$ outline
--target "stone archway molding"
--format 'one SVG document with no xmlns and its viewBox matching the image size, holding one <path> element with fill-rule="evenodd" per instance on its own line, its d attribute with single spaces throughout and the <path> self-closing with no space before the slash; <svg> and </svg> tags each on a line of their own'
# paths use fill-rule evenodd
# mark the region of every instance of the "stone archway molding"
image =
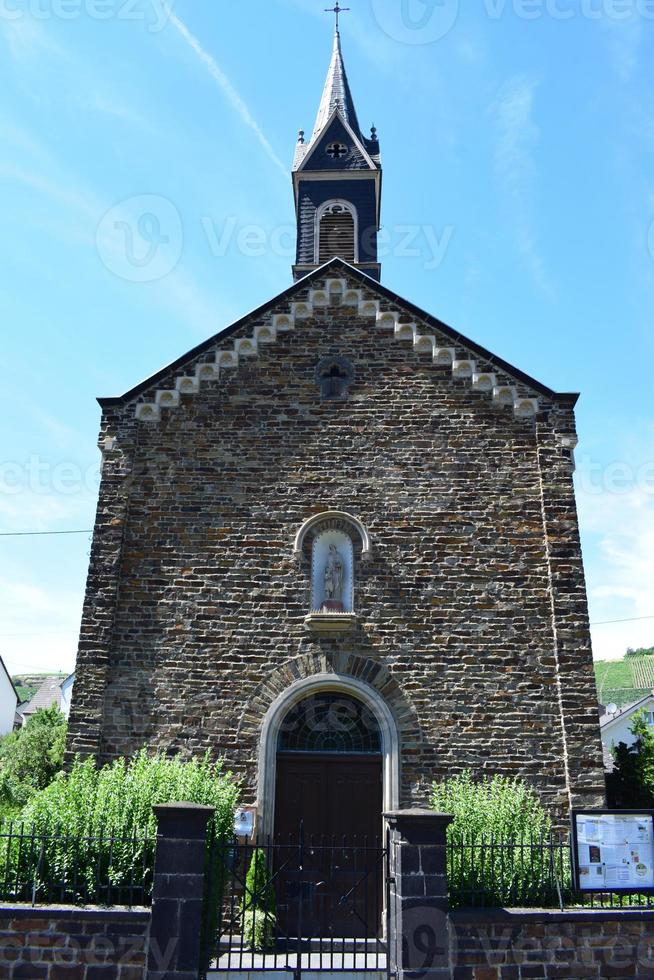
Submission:
<svg viewBox="0 0 654 980">
<path fill-rule="evenodd" d="M 294 544 L 294 557 L 298 558 L 302 555 L 304 543 L 307 536 L 311 531 L 324 523 L 335 522 L 345 525 L 359 535 L 362 543 L 362 551 L 361 555 L 364 560 L 370 560 L 372 553 L 372 542 L 368 531 L 361 521 L 346 512 L 334 510 L 335 511 L 327 511 L 314 515 L 305 522 L 297 533 Z"/>
<path fill-rule="evenodd" d="M 332 672 L 323 672 L 294 682 L 276 698 L 267 711 L 262 723 L 258 765 L 258 790 L 257 805 L 260 833 L 265 837 L 273 834 L 276 781 L 278 735 L 283 721 L 290 710 L 307 697 L 320 692 L 331 692 L 347 694 L 362 702 L 373 714 L 379 725 L 382 739 L 383 791 L 383 803 L 385 812 L 398 809 L 400 801 L 400 745 L 397 724 L 391 711 L 381 694 L 372 686 L 349 675 Z"/>
</svg>

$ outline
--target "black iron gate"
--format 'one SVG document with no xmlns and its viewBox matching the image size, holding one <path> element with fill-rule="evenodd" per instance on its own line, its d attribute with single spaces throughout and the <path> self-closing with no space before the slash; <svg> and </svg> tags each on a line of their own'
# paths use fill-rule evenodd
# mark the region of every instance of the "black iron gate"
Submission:
<svg viewBox="0 0 654 980">
<path fill-rule="evenodd" d="M 298 980 L 303 971 L 354 972 L 388 972 L 387 940 L 388 930 L 388 844 L 380 841 L 305 839 L 301 832 L 297 839 L 236 840 L 227 844 L 212 839 L 208 841 L 205 901 L 200 978 L 212 970 L 245 972 L 288 971 Z"/>
</svg>

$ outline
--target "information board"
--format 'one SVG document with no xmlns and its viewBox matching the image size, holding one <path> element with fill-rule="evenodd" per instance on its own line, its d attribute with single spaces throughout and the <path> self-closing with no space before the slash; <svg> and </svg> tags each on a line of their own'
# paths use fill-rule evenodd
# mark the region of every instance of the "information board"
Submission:
<svg viewBox="0 0 654 980">
<path fill-rule="evenodd" d="M 577 888 L 581 891 L 642 891 L 654 888 L 654 811 L 573 811 L 572 819 L 574 863 Z"/>
</svg>

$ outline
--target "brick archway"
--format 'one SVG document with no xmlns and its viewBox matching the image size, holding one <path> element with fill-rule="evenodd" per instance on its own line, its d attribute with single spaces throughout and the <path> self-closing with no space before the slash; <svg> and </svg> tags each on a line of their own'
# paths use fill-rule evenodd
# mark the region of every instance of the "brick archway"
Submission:
<svg viewBox="0 0 654 980">
<path fill-rule="evenodd" d="M 387 668 L 372 659 L 351 655 L 301 657 L 287 662 L 269 675 L 251 699 L 242 717 L 238 732 L 246 740 L 253 739 L 258 745 L 257 805 L 261 832 L 267 834 L 273 831 L 276 768 L 275 764 L 277 739 L 280 725 L 288 710 L 305 697 L 317 691 L 338 691 L 349 694 L 362 701 L 375 714 L 382 732 L 384 767 L 384 807 L 392 810 L 401 803 L 400 774 L 402 746 L 409 744 L 414 746 L 422 740 L 416 717 L 399 686 Z"/>
</svg>

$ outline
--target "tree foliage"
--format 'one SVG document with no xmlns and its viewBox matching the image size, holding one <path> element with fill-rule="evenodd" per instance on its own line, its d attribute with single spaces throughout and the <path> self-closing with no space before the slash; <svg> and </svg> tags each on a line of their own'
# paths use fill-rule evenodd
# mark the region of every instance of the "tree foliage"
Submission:
<svg viewBox="0 0 654 980">
<path fill-rule="evenodd" d="M 66 719 L 57 707 L 53 706 L 36 712 L 21 729 L 0 738 L 0 808 L 5 814 L 21 809 L 36 792 L 46 788 L 62 768 L 67 728 Z"/>
<path fill-rule="evenodd" d="M 431 801 L 434 810 L 454 815 L 454 820 L 448 831 L 448 876 L 452 906 L 482 904 L 488 906 L 536 906 L 557 900 L 557 887 L 569 887 L 570 875 L 569 862 L 564 849 L 557 856 L 557 866 L 553 875 L 550 845 L 552 830 L 551 820 L 533 789 L 521 781 L 499 776 L 485 777 L 477 782 L 469 771 L 433 785 Z"/>
<path fill-rule="evenodd" d="M 486 777 L 476 781 L 470 771 L 433 785 L 431 802 L 434 809 L 446 813 L 453 814 L 455 818 L 449 832 L 451 837 L 484 837 L 507 841 L 520 839 L 524 835 L 538 836 L 551 834 L 551 820 L 533 789 L 521 781 L 500 776 Z"/>
<path fill-rule="evenodd" d="M 253 950 L 264 951 L 271 944 L 276 918 L 276 901 L 274 889 L 264 850 L 257 848 L 253 853 L 246 877 L 245 890 L 242 905 L 243 931 L 246 944 Z"/>
<path fill-rule="evenodd" d="M 21 814 L 21 823 L 39 843 L 40 900 L 63 900 L 74 903 L 120 903 L 121 896 L 131 903 L 132 886 L 145 884 L 146 894 L 152 882 L 156 825 L 153 806 L 160 803 L 189 802 L 214 806 L 213 829 L 218 840 L 226 841 L 233 828 L 233 815 L 239 792 L 238 785 L 222 766 L 206 757 L 185 762 L 160 756 L 150 757 L 144 750 L 130 760 L 121 759 L 98 769 L 93 758 L 75 761 L 70 772 L 58 774 L 52 783 L 32 797 Z M 17 839 L 7 853 L 7 879 L 17 884 L 16 900 L 21 900 L 22 881 L 31 881 L 33 849 L 25 849 Z"/>
<path fill-rule="evenodd" d="M 613 748 L 614 766 L 613 772 L 607 775 L 607 790 L 609 805 L 616 808 L 654 807 L 654 733 L 645 720 L 644 711 L 635 713 L 630 730 L 637 740 L 629 747 L 623 741 Z"/>
</svg>

